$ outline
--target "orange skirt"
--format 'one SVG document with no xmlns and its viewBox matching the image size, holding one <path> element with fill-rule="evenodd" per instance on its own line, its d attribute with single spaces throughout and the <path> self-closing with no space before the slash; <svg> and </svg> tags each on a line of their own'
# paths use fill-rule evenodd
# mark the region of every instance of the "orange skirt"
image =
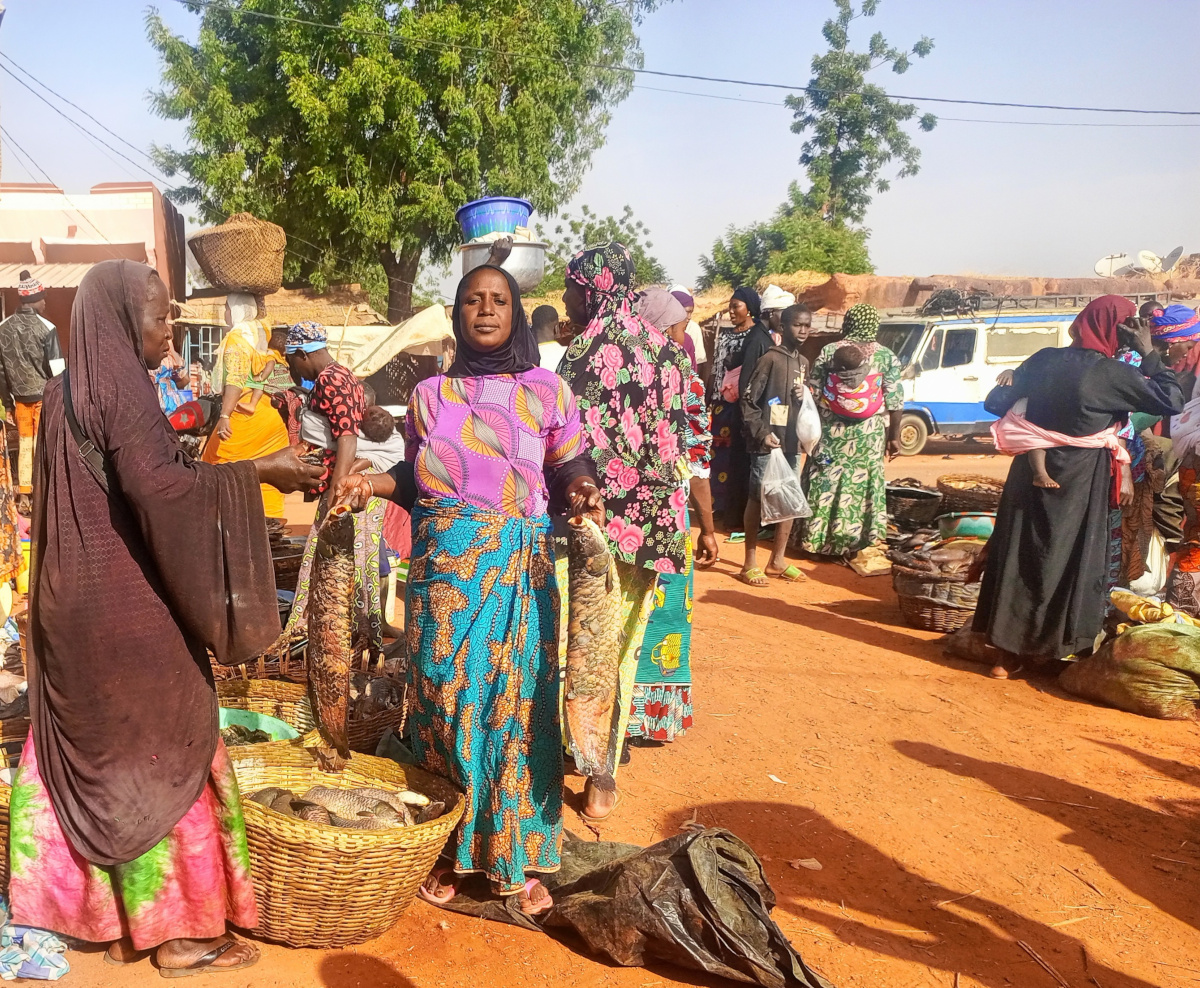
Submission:
<svg viewBox="0 0 1200 988">
<path fill-rule="evenodd" d="M 232 434 L 228 440 L 222 440 L 214 431 L 203 453 L 202 461 L 215 464 L 253 460 L 284 449 L 289 445 L 287 430 L 281 417 L 269 401 L 260 398 L 253 412 L 248 413 L 236 408 L 231 417 L 230 426 Z M 264 483 L 261 487 L 266 517 L 282 518 L 284 514 L 284 501 L 282 492 Z"/>
</svg>

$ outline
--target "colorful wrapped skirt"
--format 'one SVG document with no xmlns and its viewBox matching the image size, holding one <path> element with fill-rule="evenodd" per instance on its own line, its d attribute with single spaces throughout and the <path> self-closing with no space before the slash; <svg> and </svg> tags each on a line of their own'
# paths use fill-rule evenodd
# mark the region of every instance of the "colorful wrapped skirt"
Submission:
<svg viewBox="0 0 1200 988">
<path fill-rule="evenodd" d="M 502 896 L 520 892 L 529 873 L 550 873 L 559 869 L 562 832 L 563 759 L 558 703 L 557 643 L 559 598 L 548 518 L 519 518 L 452 499 L 424 499 L 413 508 L 413 549 L 407 584 L 407 640 L 409 655 L 411 744 L 424 768 L 448 779 L 466 793 L 466 811 L 447 849 L 456 873 L 483 872 Z"/>
<path fill-rule="evenodd" d="M 654 608 L 646 625 L 635 678 L 627 736 L 663 742 L 673 741 L 692 726 L 693 712 L 691 693 L 690 650 L 692 625 L 694 568 L 689 544 L 687 572 L 679 574 L 659 574 L 653 593 Z"/>
<path fill-rule="evenodd" d="M 88 942 L 107 943 L 129 936 L 136 950 L 148 950 L 171 939 L 213 939 L 224 934 L 228 925 L 253 929 L 258 921 L 242 807 L 232 764 L 224 745 L 218 741 L 208 786 L 178 824 L 155 847 L 128 863 L 110 867 L 94 866 L 79 855 L 64 835 L 39 771 L 32 733 L 25 745 L 10 799 L 10 901 L 14 923 L 53 931 Z"/>
</svg>

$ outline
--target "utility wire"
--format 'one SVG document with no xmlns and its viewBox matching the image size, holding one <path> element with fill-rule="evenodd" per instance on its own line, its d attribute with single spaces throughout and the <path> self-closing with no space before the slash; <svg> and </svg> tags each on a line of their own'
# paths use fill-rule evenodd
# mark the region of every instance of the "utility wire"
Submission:
<svg viewBox="0 0 1200 988">
<path fill-rule="evenodd" d="M 393 32 L 373 31 L 261 11 L 239 8 L 218 0 L 174 0 L 184 6 L 221 10 L 234 14 L 363 36 L 380 38 L 404 45 L 499 55 L 512 58 L 545 59 L 545 53 L 522 53 L 423 39 L 402 38 Z M 887 93 L 886 98 L 893 100 L 910 100 L 915 102 L 1079 112 L 1200 117 L 1200 111 L 1082 106 L 929 97 Z M 707 76 L 648 69 L 619 64 L 580 62 L 579 66 L 592 69 L 723 84 L 777 89 L 814 94 L 845 96 L 864 95 L 861 91 L 822 90 L 816 87 Z"/>
<path fill-rule="evenodd" d="M 48 175 L 21 146 L 15 140 L 7 129 L 0 125 L 0 134 L 19 155 L 22 162 L 31 179 L 38 181 L 34 170 L 41 173 L 43 179 L 50 185 L 55 185 Z"/>
<path fill-rule="evenodd" d="M 1200 123 L 1128 123 L 1012 120 L 981 118 L 959 118 L 938 116 L 938 122 L 950 122 L 1062 127 L 1073 127 L 1162 128 L 1200 128 Z M 780 109 L 788 109 L 782 101 L 759 100 L 741 97 L 640 85 L 634 85 L 635 89 L 640 90 L 770 106 Z"/>
</svg>

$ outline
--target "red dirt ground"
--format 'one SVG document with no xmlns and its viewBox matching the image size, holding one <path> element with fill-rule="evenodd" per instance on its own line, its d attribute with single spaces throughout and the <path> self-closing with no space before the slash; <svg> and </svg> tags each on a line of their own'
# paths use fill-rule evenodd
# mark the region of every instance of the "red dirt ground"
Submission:
<svg viewBox="0 0 1200 988">
<path fill-rule="evenodd" d="M 1074 988 L 1147 988 L 1200 982 L 1200 907 L 1195 890 L 1200 871 L 1200 771 L 1194 765 L 1197 725 L 1151 720 L 1075 701 L 1046 679 L 990 681 L 977 666 L 943 658 L 936 635 L 903 627 L 888 578 L 859 579 L 842 566 L 802 563 L 809 582 L 754 591 L 733 579 L 742 549 L 723 545 L 723 562 L 697 579 L 693 663 L 697 722 L 687 737 L 663 749 L 638 749 L 621 779 L 625 799 L 603 837 L 646 844 L 676 833 L 686 820 L 728 828 L 750 843 L 763 859 L 780 902 L 775 916 L 803 956 L 838 986 L 1052 988 L 1058 983 L 1020 946 L 1022 941 Z M 615 969 L 542 936 L 442 913 L 418 902 L 387 936 L 359 948 L 328 952 L 267 949 L 257 969 L 189 982 L 213 986 L 371 988 L 554 984 L 583 988 L 654 988 L 725 984 L 680 969 Z M 71 953 L 71 984 L 133 986 L 159 983 L 149 962 L 114 971 L 95 954 Z M 1005 459 L 944 461 L 936 454 L 893 463 L 890 475 L 935 477 L 943 472 L 1005 473 Z M 823 870 L 793 870 L 788 861 L 816 857 Z M 567 826 L 586 834 L 573 808 Z"/>
</svg>

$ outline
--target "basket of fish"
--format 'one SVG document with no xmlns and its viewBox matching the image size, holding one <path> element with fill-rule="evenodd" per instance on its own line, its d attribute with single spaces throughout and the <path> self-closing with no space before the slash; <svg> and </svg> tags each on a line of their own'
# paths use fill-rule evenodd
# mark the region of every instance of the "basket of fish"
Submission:
<svg viewBox="0 0 1200 988">
<path fill-rule="evenodd" d="M 276 718 L 303 733 L 312 729 L 316 724 L 306 685 L 276 680 L 256 679 L 236 679 L 217 682 L 216 689 L 219 706 L 249 711 Z"/>
<path fill-rule="evenodd" d="M 981 583 L 969 582 L 972 565 L 985 543 L 981 541 L 962 539 L 930 542 L 907 551 L 897 548 L 887 553 L 893 564 L 893 584 L 904 621 L 911 626 L 925 630 L 945 632 L 957 631 L 971 619 L 977 606 Z"/>
<path fill-rule="evenodd" d="M 280 742 L 230 749 L 241 792 L 259 917 L 257 932 L 265 938 L 294 947 L 340 948 L 375 938 L 393 926 L 416 895 L 462 815 L 466 799 L 449 782 L 414 767 L 371 756 L 353 755 L 338 772 L 324 769 L 318 755 L 298 742 Z"/>
</svg>

